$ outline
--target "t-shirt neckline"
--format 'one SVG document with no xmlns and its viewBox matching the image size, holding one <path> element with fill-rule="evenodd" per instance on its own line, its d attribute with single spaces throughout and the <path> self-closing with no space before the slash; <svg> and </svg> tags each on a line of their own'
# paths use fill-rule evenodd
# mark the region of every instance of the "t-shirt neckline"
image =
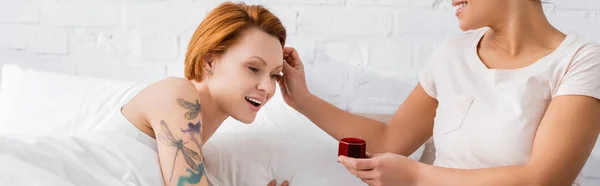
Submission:
<svg viewBox="0 0 600 186">
<path fill-rule="evenodd" d="M 561 43 L 555 50 L 539 59 L 533 63 L 527 66 L 519 68 L 511 69 L 491 69 L 486 66 L 483 62 L 478 54 L 477 47 L 480 42 L 483 38 L 486 33 L 490 30 L 488 27 L 477 32 L 473 43 L 470 48 L 470 53 L 476 64 L 477 68 L 482 70 L 482 71 L 499 73 L 506 74 L 506 73 L 511 74 L 523 72 L 528 72 L 537 69 L 545 69 L 542 67 L 549 65 L 549 59 L 551 59 L 558 55 L 560 55 L 569 44 L 573 37 L 573 34 L 567 33 L 566 36 Z"/>
</svg>

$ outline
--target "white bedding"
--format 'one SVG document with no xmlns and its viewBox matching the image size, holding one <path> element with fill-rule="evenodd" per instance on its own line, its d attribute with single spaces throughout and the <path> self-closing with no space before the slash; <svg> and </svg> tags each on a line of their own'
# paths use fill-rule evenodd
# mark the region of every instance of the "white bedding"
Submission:
<svg viewBox="0 0 600 186">
<path fill-rule="evenodd" d="M 96 132 L 70 137 L 36 137 L 20 135 L 0 135 L 0 185 L 21 186 L 124 186 L 163 186 L 158 163 L 156 159 L 156 153 L 150 148 L 127 136 L 118 133 L 100 132 Z"/>
<path fill-rule="evenodd" d="M 154 151 L 143 144 L 122 134 L 99 131 L 103 123 L 108 122 L 112 112 L 124 101 L 130 87 L 136 85 L 131 83 L 53 73 L 22 68 L 12 65 L 4 65 L 2 75 L 2 85 L 0 92 L 0 185 L 87 186 L 153 186 L 162 184 L 157 155 Z M 289 180 L 293 186 L 327 186 L 331 185 L 360 186 L 365 185 L 336 161 L 337 151 L 337 142 L 302 115 L 285 104 L 278 92 L 273 98 L 259 113 L 254 123 L 249 126 L 230 118 L 220 127 L 203 148 L 207 170 L 207 174 L 215 186 L 262 186 L 276 178 L 280 184 L 283 180 Z"/>
<path fill-rule="evenodd" d="M 245 186 L 266 185 L 271 179 L 277 179 L 279 184 L 287 179 L 292 185 L 307 186 L 331 186 L 335 185 L 346 186 L 359 186 L 366 185 L 353 175 L 337 162 L 337 141 L 326 134 L 306 118 L 289 108 L 285 108 L 278 98 L 273 98 L 272 102 L 265 106 L 258 115 L 255 122 L 249 126 L 230 118 L 226 120 L 203 148 L 208 174 L 215 185 L 228 186 Z"/>
</svg>

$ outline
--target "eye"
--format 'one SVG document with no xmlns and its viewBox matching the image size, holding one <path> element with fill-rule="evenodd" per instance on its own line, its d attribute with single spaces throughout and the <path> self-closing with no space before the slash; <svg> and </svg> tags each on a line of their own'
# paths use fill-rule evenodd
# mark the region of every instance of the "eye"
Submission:
<svg viewBox="0 0 600 186">
<path fill-rule="evenodd" d="M 275 73 L 271 75 L 271 78 L 278 79 L 282 78 L 283 76 L 282 72 L 277 72 L 279 73 Z"/>
<path fill-rule="evenodd" d="M 248 67 L 249 70 L 253 72 L 258 72 L 258 69 L 254 67 Z"/>
<path fill-rule="evenodd" d="M 273 74 L 272 73 L 271 78 L 277 79 L 280 79 L 282 76 L 279 74 Z"/>
</svg>

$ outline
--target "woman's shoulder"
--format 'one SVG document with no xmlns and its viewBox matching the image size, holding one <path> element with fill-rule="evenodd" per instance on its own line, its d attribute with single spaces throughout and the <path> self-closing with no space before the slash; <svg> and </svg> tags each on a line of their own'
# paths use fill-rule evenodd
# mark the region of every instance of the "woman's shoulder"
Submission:
<svg viewBox="0 0 600 186">
<path fill-rule="evenodd" d="M 586 37 L 580 35 L 576 33 L 567 33 L 567 37 L 571 39 L 565 43 L 568 47 L 566 47 L 567 54 L 569 59 L 572 59 L 571 65 L 579 63 L 592 63 L 596 64 L 600 63 L 600 42 L 592 40 Z"/>
<path fill-rule="evenodd" d="M 600 52 L 600 42 L 592 40 L 586 37 L 571 33 L 570 35 L 575 38 L 576 42 L 580 44 L 575 46 L 579 46 L 579 52 L 591 53 L 595 53 L 597 56 Z"/>
<path fill-rule="evenodd" d="M 174 103 L 180 98 L 193 98 L 198 96 L 197 91 L 193 83 L 187 79 L 175 77 L 168 77 L 147 85 L 122 107 L 121 111 L 125 117 L 135 125 L 138 126 L 144 126 L 152 129 L 150 122 L 151 117 L 172 113 Z M 152 136 L 150 133 L 146 133 Z"/>
<path fill-rule="evenodd" d="M 168 77 L 161 80 L 155 82 L 151 84 L 146 88 L 147 94 L 151 94 L 154 99 L 161 99 L 165 98 L 169 99 L 170 98 L 188 95 L 198 95 L 197 90 L 194 84 L 189 80 L 183 78 L 177 77 Z"/>
<path fill-rule="evenodd" d="M 160 80 L 155 82 L 156 83 L 151 84 L 151 86 L 153 85 L 162 88 L 177 88 L 185 90 L 190 89 L 190 88 L 195 90 L 194 85 L 191 80 L 179 77 L 167 77 L 165 78 Z M 176 90 L 178 89 L 173 89 Z"/>
<path fill-rule="evenodd" d="M 146 113 L 151 112 L 154 110 L 158 110 L 163 106 L 173 104 L 173 101 L 182 98 L 198 97 L 198 93 L 196 88 L 194 84 L 189 80 L 183 78 L 177 77 L 168 77 L 150 84 L 140 92 L 132 101 L 135 105 L 135 108 L 141 109 Z"/>
</svg>

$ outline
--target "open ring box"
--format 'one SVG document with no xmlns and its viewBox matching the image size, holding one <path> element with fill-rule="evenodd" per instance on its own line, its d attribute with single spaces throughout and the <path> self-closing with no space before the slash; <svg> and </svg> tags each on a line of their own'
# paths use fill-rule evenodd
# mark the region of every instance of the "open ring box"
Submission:
<svg viewBox="0 0 600 186">
<path fill-rule="evenodd" d="M 345 156 L 355 158 L 367 158 L 366 153 L 366 143 L 364 140 L 357 138 L 344 138 L 339 141 L 338 157 L 339 156 L 343 155 Z"/>
</svg>

